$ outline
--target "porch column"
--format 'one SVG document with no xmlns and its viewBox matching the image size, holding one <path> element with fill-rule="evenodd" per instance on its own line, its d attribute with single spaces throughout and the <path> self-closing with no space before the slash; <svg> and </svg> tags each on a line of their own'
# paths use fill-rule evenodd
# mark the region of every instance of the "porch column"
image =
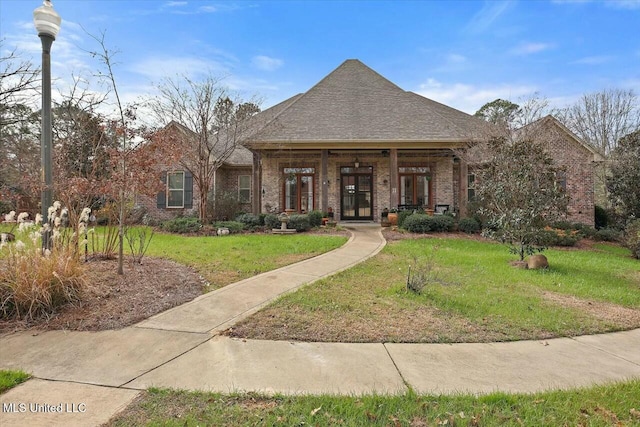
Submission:
<svg viewBox="0 0 640 427">
<path fill-rule="evenodd" d="M 321 203 L 320 210 L 326 212 L 328 209 L 328 193 L 329 189 L 328 178 L 328 151 L 328 149 L 321 150 Z"/>
<path fill-rule="evenodd" d="M 261 157 L 259 152 L 253 151 L 252 175 L 252 179 L 251 183 L 252 187 L 252 196 L 251 200 L 252 208 L 252 213 L 257 215 L 261 213 L 261 168 L 260 163 Z"/>
<path fill-rule="evenodd" d="M 468 164 L 464 159 L 460 159 L 459 168 L 459 198 L 458 202 L 459 206 L 459 217 L 466 217 L 468 212 L 467 208 L 468 200 Z"/>
<path fill-rule="evenodd" d="M 390 149 L 389 162 L 389 186 L 390 190 L 389 199 L 389 208 L 397 207 L 398 203 L 398 168 L 397 149 L 394 148 Z"/>
</svg>

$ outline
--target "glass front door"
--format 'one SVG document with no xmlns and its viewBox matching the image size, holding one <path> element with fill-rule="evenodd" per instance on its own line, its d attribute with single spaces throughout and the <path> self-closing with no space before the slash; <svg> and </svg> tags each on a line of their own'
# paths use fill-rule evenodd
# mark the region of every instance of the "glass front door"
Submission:
<svg viewBox="0 0 640 427">
<path fill-rule="evenodd" d="M 372 167 L 363 167 L 357 168 L 345 167 L 341 169 L 341 219 L 346 220 L 373 220 L 373 213 L 372 185 L 373 181 Z"/>
</svg>

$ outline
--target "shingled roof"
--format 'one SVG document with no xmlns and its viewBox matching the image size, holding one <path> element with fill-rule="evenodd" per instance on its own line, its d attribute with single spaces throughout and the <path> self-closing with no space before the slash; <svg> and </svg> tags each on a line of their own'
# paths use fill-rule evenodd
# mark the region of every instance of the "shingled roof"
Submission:
<svg viewBox="0 0 640 427">
<path fill-rule="evenodd" d="M 346 61 L 309 90 L 260 113 L 264 124 L 246 142 L 247 146 L 254 148 L 268 148 L 274 144 L 303 147 L 308 144 L 329 144 L 333 147 L 353 147 L 356 141 L 358 147 L 376 146 L 380 143 L 398 142 L 427 143 L 465 143 L 486 133 L 486 123 L 472 116 L 411 92 L 405 91 L 358 60 L 352 59 Z M 272 116 L 264 121 L 266 115 Z"/>
</svg>

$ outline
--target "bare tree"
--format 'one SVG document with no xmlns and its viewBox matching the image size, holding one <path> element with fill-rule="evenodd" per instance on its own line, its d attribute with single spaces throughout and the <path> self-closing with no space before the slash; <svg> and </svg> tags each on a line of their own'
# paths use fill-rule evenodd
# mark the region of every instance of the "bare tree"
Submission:
<svg viewBox="0 0 640 427">
<path fill-rule="evenodd" d="M 100 49 L 89 54 L 98 59 L 106 69 L 97 76 L 107 82 L 111 92 L 115 98 L 115 117 L 109 121 L 108 130 L 109 135 L 116 140 L 119 147 L 116 152 L 117 166 L 112 180 L 117 190 L 117 195 L 119 212 L 118 223 L 118 274 L 123 276 L 124 272 L 123 266 L 124 254 L 125 223 L 126 205 L 128 197 L 133 197 L 130 186 L 127 160 L 135 150 L 135 144 L 132 144 L 134 133 L 131 125 L 135 118 L 135 108 L 124 106 L 121 100 L 115 75 L 113 58 L 116 52 L 108 49 L 105 42 L 105 31 L 98 36 L 89 34 L 99 45 Z"/>
<path fill-rule="evenodd" d="M 620 138 L 640 129 L 640 101 L 633 90 L 611 89 L 595 93 L 585 94 L 574 104 L 564 109 L 559 119 L 571 130 L 586 142 L 590 144 L 606 156 L 615 149 Z"/>
<path fill-rule="evenodd" d="M 174 121 L 187 129 L 190 135 L 174 140 L 176 150 L 181 152 L 179 162 L 192 176 L 199 193 L 198 208 L 199 218 L 204 221 L 208 218 L 208 201 L 215 173 L 248 135 L 250 130 L 250 118 L 260 111 L 255 102 L 242 102 L 238 99 L 231 99 L 227 89 L 221 85 L 219 79 L 210 75 L 201 81 L 196 81 L 186 76 L 179 76 L 175 78 L 165 78 L 157 87 L 159 94 L 148 102 L 158 124 L 167 125 Z"/>
<path fill-rule="evenodd" d="M 57 197 L 69 211 L 70 221 L 74 224 L 84 208 L 88 207 L 94 210 L 98 207 L 96 203 L 104 193 L 105 183 L 109 180 L 111 173 L 110 151 L 117 148 L 117 143 L 105 132 L 104 119 L 96 110 L 105 103 L 107 94 L 99 94 L 88 89 L 88 81 L 77 76 L 72 76 L 72 83 L 67 90 L 60 91 L 60 102 L 56 103 L 53 112 L 55 119 L 53 123 L 53 132 L 55 144 L 54 153 Z"/>
<path fill-rule="evenodd" d="M 640 100 L 632 90 L 616 89 L 612 89 L 583 95 L 576 103 L 562 110 L 559 119 L 573 132 L 605 156 L 605 161 L 598 166 L 595 171 L 595 182 L 597 203 L 604 206 L 609 206 L 608 190 L 606 184 L 607 176 L 609 176 L 609 155 L 617 146 L 621 138 L 640 129 Z"/>
<path fill-rule="evenodd" d="M 40 71 L 28 60 L 21 59 L 19 52 L 15 49 L 7 54 L 3 54 L 4 50 L 3 48 L 4 40 L 0 40 L 0 71 L 0 127 L 8 124 L 15 123 L 16 116 L 6 114 L 7 110 L 11 105 L 24 103 L 24 98 L 31 91 L 36 89 L 37 84 Z"/>
</svg>

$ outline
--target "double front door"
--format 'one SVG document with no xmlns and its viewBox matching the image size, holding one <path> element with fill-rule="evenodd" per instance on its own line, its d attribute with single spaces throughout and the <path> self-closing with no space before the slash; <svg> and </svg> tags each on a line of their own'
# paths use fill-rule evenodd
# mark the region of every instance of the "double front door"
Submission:
<svg viewBox="0 0 640 427">
<path fill-rule="evenodd" d="M 342 167 L 341 172 L 341 220 L 373 220 L 373 193 L 372 188 L 373 180 L 372 167 Z"/>
</svg>

